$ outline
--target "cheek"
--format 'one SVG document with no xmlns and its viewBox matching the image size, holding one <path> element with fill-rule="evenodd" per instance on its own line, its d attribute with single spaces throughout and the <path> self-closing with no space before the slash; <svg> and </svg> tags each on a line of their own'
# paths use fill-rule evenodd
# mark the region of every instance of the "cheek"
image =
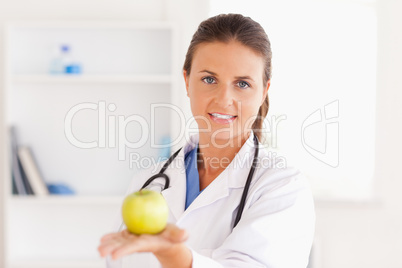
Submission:
<svg viewBox="0 0 402 268">
<path fill-rule="evenodd" d="M 189 96 L 192 108 L 193 107 L 205 107 L 205 106 L 210 98 L 202 89 L 198 88 L 196 89 L 193 87 L 191 91 L 190 89 Z"/>
<path fill-rule="evenodd" d="M 257 114 L 260 106 L 261 106 L 261 98 L 257 97 L 251 97 L 253 98 L 244 99 L 241 103 L 243 111 L 249 114 Z"/>
<path fill-rule="evenodd" d="M 204 102 L 205 100 L 198 94 L 191 93 L 193 94 L 190 94 L 190 100 L 191 108 L 193 115 L 200 114 L 202 111 L 203 107 L 205 108 Z"/>
<path fill-rule="evenodd" d="M 251 125 L 254 121 L 255 120 L 259 110 L 260 106 L 260 99 L 258 98 L 253 99 L 245 101 L 242 102 L 241 111 L 242 116 L 241 120 L 242 124 L 244 124 Z"/>
<path fill-rule="evenodd" d="M 187 92 L 191 100 L 192 99 L 194 102 L 198 97 L 199 99 L 200 92 L 199 85 L 193 81 L 190 80 L 189 87 Z"/>
</svg>

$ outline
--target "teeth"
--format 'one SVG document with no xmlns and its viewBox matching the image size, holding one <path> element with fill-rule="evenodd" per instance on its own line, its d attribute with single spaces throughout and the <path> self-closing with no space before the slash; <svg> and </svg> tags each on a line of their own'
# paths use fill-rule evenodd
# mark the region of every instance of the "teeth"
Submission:
<svg viewBox="0 0 402 268">
<path fill-rule="evenodd" d="M 210 114 L 213 115 L 215 117 L 222 119 L 229 119 L 235 117 L 230 115 L 225 115 L 214 113 Z"/>
</svg>

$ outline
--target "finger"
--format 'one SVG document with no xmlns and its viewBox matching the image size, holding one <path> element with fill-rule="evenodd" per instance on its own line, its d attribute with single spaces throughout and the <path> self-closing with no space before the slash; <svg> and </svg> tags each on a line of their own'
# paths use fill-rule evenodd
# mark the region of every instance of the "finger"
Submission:
<svg viewBox="0 0 402 268">
<path fill-rule="evenodd" d="M 115 260 L 127 255 L 137 252 L 136 249 L 137 248 L 133 245 L 128 245 L 119 248 L 113 251 L 111 254 L 112 259 Z"/>
<path fill-rule="evenodd" d="M 188 234 L 186 230 L 178 228 L 177 226 L 172 224 L 168 224 L 165 229 L 162 233 L 161 236 L 173 243 L 178 243 L 186 241 L 188 238 Z"/>
<path fill-rule="evenodd" d="M 142 236 L 140 236 L 140 239 L 129 239 L 131 240 L 125 239 L 119 246 L 115 248 L 111 254 L 112 258 L 114 260 L 124 256 L 127 255 L 137 252 L 151 252 L 153 247 L 157 244 L 152 240 L 156 238 L 147 239 L 149 238 Z"/>
<path fill-rule="evenodd" d="M 120 232 L 122 236 L 122 237 L 130 239 L 134 237 L 137 237 L 138 239 L 139 235 L 132 233 L 127 229 L 124 230 Z"/>
<path fill-rule="evenodd" d="M 100 253 L 101 257 L 104 257 L 108 255 L 121 245 L 122 244 L 116 241 L 112 241 L 110 242 L 102 243 L 98 248 L 98 252 Z"/>
<path fill-rule="evenodd" d="M 137 238 L 133 235 L 125 234 L 122 232 L 118 232 L 120 233 L 114 233 L 109 235 L 104 239 L 101 240 L 101 244 L 99 245 L 98 250 L 102 257 L 107 255 L 126 242 L 126 241 L 132 239 L 130 240 Z"/>
<path fill-rule="evenodd" d="M 110 233 L 108 234 L 107 234 L 101 237 L 101 241 L 100 239 L 101 242 L 108 241 L 108 240 L 116 238 L 117 235 L 118 237 L 119 233 Z"/>
<path fill-rule="evenodd" d="M 103 236 L 100 241 L 103 242 L 110 240 L 117 239 L 115 238 L 121 237 L 125 237 L 138 236 L 136 235 L 131 233 L 126 229 L 120 232 L 114 233 L 110 233 Z"/>
</svg>

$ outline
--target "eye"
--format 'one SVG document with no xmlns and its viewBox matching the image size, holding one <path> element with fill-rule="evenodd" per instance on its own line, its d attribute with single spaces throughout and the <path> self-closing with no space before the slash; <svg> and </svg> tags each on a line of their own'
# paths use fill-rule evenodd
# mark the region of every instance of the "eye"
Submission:
<svg viewBox="0 0 402 268">
<path fill-rule="evenodd" d="M 247 82 L 243 81 L 240 81 L 237 83 L 240 88 L 245 89 L 250 87 L 250 86 Z"/>
<path fill-rule="evenodd" d="M 208 76 L 208 77 L 201 78 L 203 79 L 201 80 L 207 84 L 213 84 L 215 81 L 216 80 L 212 77 Z"/>
</svg>

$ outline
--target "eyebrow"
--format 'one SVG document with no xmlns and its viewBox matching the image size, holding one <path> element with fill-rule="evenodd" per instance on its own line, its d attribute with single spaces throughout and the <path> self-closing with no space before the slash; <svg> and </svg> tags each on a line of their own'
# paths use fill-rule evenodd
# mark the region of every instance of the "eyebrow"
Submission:
<svg viewBox="0 0 402 268">
<path fill-rule="evenodd" d="M 250 80 L 254 82 L 254 80 L 249 76 L 239 76 L 235 77 L 236 79 L 241 80 Z"/>
<path fill-rule="evenodd" d="M 254 83 L 254 80 L 249 76 L 236 76 L 235 79 L 242 80 L 248 80 L 246 79 L 253 81 Z M 198 73 L 200 73 L 205 72 L 215 76 L 217 76 L 217 74 L 211 71 L 207 70 L 203 70 Z"/>
<path fill-rule="evenodd" d="M 212 75 L 215 75 L 216 77 L 217 74 L 211 71 L 205 70 L 203 70 L 198 73 L 200 73 L 204 72 L 208 73 Z"/>
</svg>

